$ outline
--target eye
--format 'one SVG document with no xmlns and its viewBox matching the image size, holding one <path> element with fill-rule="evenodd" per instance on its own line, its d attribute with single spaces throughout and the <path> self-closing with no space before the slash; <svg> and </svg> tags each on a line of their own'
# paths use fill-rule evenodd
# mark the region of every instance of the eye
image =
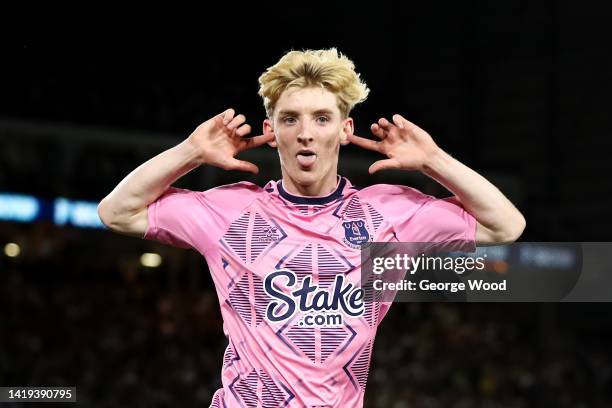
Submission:
<svg viewBox="0 0 612 408">
<path fill-rule="evenodd" d="M 287 117 L 282 118 L 283 123 L 286 124 L 294 124 L 295 122 L 295 118 L 290 116 L 285 116 Z"/>
<path fill-rule="evenodd" d="M 325 116 L 319 116 L 317 119 L 318 122 L 322 123 L 326 123 L 330 121 L 329 117 Z"/>
</svg>

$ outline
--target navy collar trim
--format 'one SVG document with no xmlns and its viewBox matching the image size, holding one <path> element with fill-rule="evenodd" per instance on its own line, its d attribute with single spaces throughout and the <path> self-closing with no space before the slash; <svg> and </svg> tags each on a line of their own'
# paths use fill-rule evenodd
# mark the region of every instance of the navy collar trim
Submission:
<svg viewBox="0 0 612 408">
<path fill-rule="evenodd" d="M 284 189 L 282 185 L 282 181 L 277 182 L 278 190 L 280 196 L 289 201 L 296 204 L 317 205 L 327 204 L 336 200 L 341 197 L 346 184 L 346 180 L 344 177 L 340 177 L 340 181 L 335 191 L 330 194 L 330 195 L 322 197 L 313 197 L 297 196 L 289 193 Z"/>
</svg>

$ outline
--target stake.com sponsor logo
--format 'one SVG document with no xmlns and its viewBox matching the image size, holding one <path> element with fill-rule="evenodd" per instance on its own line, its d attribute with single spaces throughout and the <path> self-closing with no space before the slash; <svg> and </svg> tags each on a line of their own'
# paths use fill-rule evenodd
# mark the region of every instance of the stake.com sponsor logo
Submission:
<svg viewBox="0 0 612 408">
<path fill-rule="evenodd" d="M 264 281 L 264 291 L 273 299 L 269 304 L 266 311 L 266 319 L 271 322 L 279 322 L 291 319 L 297 311 L 307 313 L 298 324 L 302 326 L 316 326 L 331 327 L 343 325 L 343 314 L 354 317 L 363 315 L 364 309 L 364 289 L 355 287 L 351 282 L 345 282 L 345 275 L 337 275 L 331 288 L 325 289 L 311 283 L 312 277 L 308 275 L 302 279 L 301 286 L 297 284 L 297 277 L 293 271 L 286 269 L 280 269 L 267 274 Z M 278 289 L 282 281 L 288 289 L 298 288 L 287 294 Z"/>
</svg>

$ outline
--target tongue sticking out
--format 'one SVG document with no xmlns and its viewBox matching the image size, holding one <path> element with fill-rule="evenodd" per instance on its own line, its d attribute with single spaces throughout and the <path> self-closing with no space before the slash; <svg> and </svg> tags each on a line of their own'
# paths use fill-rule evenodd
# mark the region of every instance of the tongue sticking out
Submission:
<svg viewBox="0 0 612 408">
<path fill-rule="evenodd" d="M 309 167 L 313 165 L 316 159 L 316 155 L 312 154 L 313 155 L 308 155 L 298 154 L 297 157 L 298 162 L 301 166 L 305 167 Z"/>
</svg>

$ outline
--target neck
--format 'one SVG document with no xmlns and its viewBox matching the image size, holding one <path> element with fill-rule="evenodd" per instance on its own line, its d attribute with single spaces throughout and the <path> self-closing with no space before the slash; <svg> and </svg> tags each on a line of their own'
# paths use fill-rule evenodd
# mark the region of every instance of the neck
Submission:
<svg viewBox="0 0 612 408">
<path fill-rule="evenodd" d="M 338 182 L 337 172 L 331 172 L 323 178 L 314 183 L 306 185 L 297 183 L 297 182 L 284 172 L 283 173 L 282 181 L 283 187 L 289 194 L 311 197 L 317 197 L 326 196 L 334 192 L 337 188 Z"/>
</svg>

